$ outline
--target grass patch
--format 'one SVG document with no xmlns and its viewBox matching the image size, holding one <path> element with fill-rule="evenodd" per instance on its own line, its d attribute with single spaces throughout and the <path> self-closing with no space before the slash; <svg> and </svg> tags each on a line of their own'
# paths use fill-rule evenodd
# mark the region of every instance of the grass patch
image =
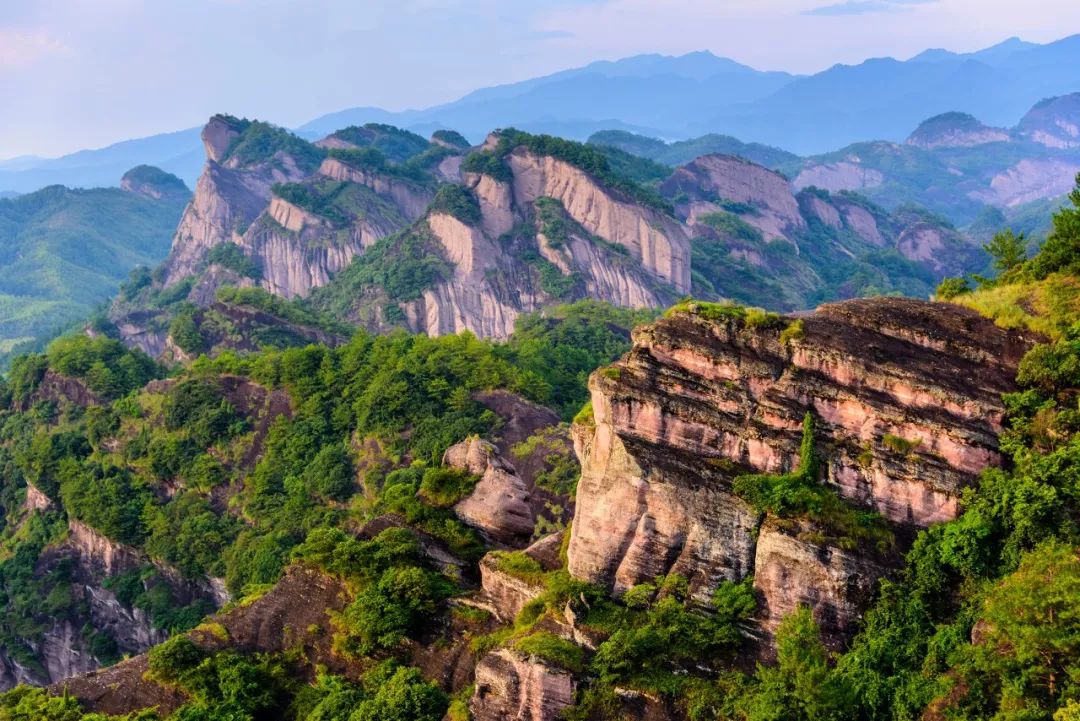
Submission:
<svg viewBox="0 0 1080 721">
<path fill-rule="evenodd" d="M 1073 276 L 1054 274 L 1039 282 L 1025 282 L 982 288 L 956 296 L 950 302 L 970 308 L 991 319 L 1000 327 L 1011 329 L 1022 328 L 1044 334 L 1053 339 L 1060 339 L 1071 324 L 1070 320 L 1080 315 L 1080 280 Z"/>
<path fill-rule="evenodd" d="M 522 638 L 515 642 L 514 647 L 517 651 L 528 656 L 538 658 L 551 665 L 573 672 L 580 672 L 584 666 L 584 650 L 572 642 L 550 633 L 541 631 Z"/>
<path fill-rule="evenodd" d="M 496 559 L 496 567 L 499 571 L 531 584 L 540 584 L 544 576 L 544 571 L 538 561 L 521 551 L 504 552 L 500 551 L 494 551 L 490 554 Z"/>
</svg>

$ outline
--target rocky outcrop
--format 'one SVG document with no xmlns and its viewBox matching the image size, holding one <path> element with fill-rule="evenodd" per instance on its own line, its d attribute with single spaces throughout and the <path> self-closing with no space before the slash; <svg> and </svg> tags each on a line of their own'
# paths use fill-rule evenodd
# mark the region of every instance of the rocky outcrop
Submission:
<svg viewBox="0 0 1080 721">
<path fill-rule="evenodd" d="M 812 186 L 834 193 L 842 191 L 858 191 L 876 188 L 883 184 L 885 177 L 881 171 L 863 166 L 857 156 L 846 160 L 811 165 L 800 171 L 793 181 L 795 188 L 800 189 Z"/>
<path fill-rule="evenodd" d="M 433 197 L 433 191 L 416 183 L 396 178 L 389 175 L 355 167 L 339 159 L 330 157 L 324 160 L 319 169 L 319 174 L 335 180 L 353 182 L 368 187 L 381 197 L 391 202 L 404 219 L 410 222 L 420 219 Z"/>
<path fill-rule="evenodd" d="M 968 113 L 950 112 L 930 118 L 922 123 L 904 142 L 908 145 L 928 150 L 939 148 L 967 148 L 997 142 L 1007 142 L 1011 140 L 1010 134 L 1004 129 L 987 127 Z"/>
<path fill-rule="evenodd" d="M 504 623 L 512 623 L 528 603 L 543 594 L 546 589 L 542 579 L 519 575 L 506 570 L 502 563 L 505 556 L 504 552 L 497 551 L 485 555 L 479 563 L 483 596 L 482 604 L 489 607 L 497 618 Z M 537 562 L 542 570 L 549 571 L 559 568 L 561 564 L 559 554 L 564 538 L 564 532 L 560 531 L 543 537 L 521 552 Z"/>
<path fill-rule="evenodd" d="M 45 371 L 41 379 L 19 410 L 27 410 L 36 403 L 43 401 L 57 403 L 65 402 L 84 407 L 91 405 L 100 404 L 101 401 L 97 394 L 90 390 L 82 380 L 61 374 L 50 369 Z"/>
<path fill-rule="evenodd" d="M 817 572 L 811 564 L 800 596 L 818 605 L 823 619 L 836 615 L 835 629 L 844 629 L 856 604 L 838 605 L 841 569 L 854 567 L 837 548 L 801 549 L 763 528 L 771 543 L 762 550 L 758 515 L 731 492 L 734 476 L 749 472 L 781 473 L 796 467 L 802 415 L 809 411 L 818 420 L 817 449 L 824 459 L 822 480 L 854 506 L 875 510 L 896 525 L 918 527 L 955 517 L 959 493 L 986 467 L 1001 462 L 996 443 L 1004 412 L 1000 395 L 1012 389 L 1016 366 L 1029 342 L 962 308 L 910 300 L 877 298 L 827 305 L 798 319 L 801 327 L 785 345 L 778 337 L 791 318 L 771 327 L 746 328 L 739 320 L 711 320 L 683 311 L 635 332 L 633 349 L 620 363 L 591 377 L 593 422 L 575 426 L 575 445 L 583 466 L 568 556 L 571 574 L 617 592 L 661 574 L 674 573 L 688 577 L 695 597 L 705 601 L 721 579 L 737 580 L 772 565 L 771 558 L 820 553 Z M 787 597 L 782 584 L 767 574 L 761 581 L 779 589 L 775 598 Z"/>
<path fill-rule="evenodd" d="M 140 165 L 130 170 L 123 175 L 120 182 L 121 189 L 131 193 L 155 200 L 165 200 L 180 203 L 186 203 L 190 198 L 192 194 L 181 179 L 154 166 Z"/>
<path fill-rule="evenodd" d="M 557 721 L 564 710 L 573 705 L 576 688 L 576 682 L 571 674 L 509 649 L 501 649 L 485 655 L 476 667 L 475 678 L 475 692 L 468 704 L 474 721 Z"/>
<path fill-rule="evenodd" d="M 1017 133 L 1022 137 L 1050 148 L 1059 149 L 1069 149 L 1080 148 L 1080 92 L 1044 100 L 1034 106 L 1021 120 L 1017 127 Z"/>
<path fill-rule="evenodd" d="M 539 156 L 520 147 L 509 154 L 508 161 L 514 175 L 513 186 L 514 201 L 519 205 L 536 201 L 539 197 L 550 197 L 559 201 L 568 215 L 588 232 L 626 248 L 641 266 L 681 294 L 690 290 L 690 251 L 688 235 L 677 221 L 644 205 L 621 198 L 595 181 L 584 171 L 564 161 L 548 156 Z"/>
<path fill-rule="evenodd" d="M 879 579 L 890 569 L 873 554 L 844 549 L 832 544 L 822 544 L 813 540 L 813 530 L 800 522 L 769 519 L 759 528 L 754 560 L 754 588 L 760 599 L 760 629 L 768 636 L 773 635 L 783 619 L 803 605 L 811 607 L 826 644 L 838 650 L 853 629 L 854 623 L 871 602 Z"/>
<path fill-rule="evenodd" d="M 684 198 L 690 222 L 694 222 L 698 216 L 722 210 L 721 202 L 744 204 L 753 210 L 740 214 L 745 221 L 760 230 L 766 239 L 791 237 L 792 232 L 807 227 L 786 178 L 778 173 L 737 157 L 724 155 L 706 155 L 679 168 L 661 185 L 661 192 L 668 198 Z"/>
<path fill-rule="evenodd" d="M 241 131 L 229 118 L 214 116 L 203 129 L 202 137 L 208 161 L 197 183 L 194 196 L 183 215 L 175 235 L 172 250 L 164 265 L 163 282 L 166 287 L 197 273 L 206 254 L 213 246 L 229 241 L 240 244 L 242 235 L 269 203 L 271 194 L 270 189 L 276 183 L 300 181 L 306 175 L 289 155 L 278 153 L 273 162 L 259 164 L 254 167 L 241 167 L 237 158 L 230 158 L 225 166 L 221 163 L 233 142 L 240 137 Z"/>
<path fill-rule="evenodd" d="M 464 470 L 480 477 L 472 493 L 454 506 L 455 513 L 465 522 L 473 526 L 498 543 L 521 546 L 532 536 L 535 520 L 530 503 L 529 490 L 524 480 L 519 477 L 512 465 L 500 456 L 493 445 L 475 436 L 447 449 L 443 459 L 444 465 Z"/>
<path fill-rule="evenodd" d="M 994 175 L 990 180 L 989 187 L 969 192 L 969 197 L 986 203 L 1004 207 L 1016 207 L 1036 200 L 1064 195 L 1071 191 L 1075 185 L 1075 177 L 1080 171 L 1080 159 L 1072 158 L 1021 159 L 1016 164 Z"/>
</svg>

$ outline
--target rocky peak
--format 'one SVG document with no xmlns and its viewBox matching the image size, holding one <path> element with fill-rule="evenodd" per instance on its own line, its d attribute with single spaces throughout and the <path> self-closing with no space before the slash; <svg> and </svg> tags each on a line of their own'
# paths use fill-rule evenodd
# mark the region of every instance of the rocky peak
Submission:
<svg viewBox="0 0 1080 721">
<path fill-rule="evenodd" d="M 1080 93 L 1066 95 L 1046 99 L 1035 105 L 1021 120 L 1017 127 L 1017 131 L 1022 137 L 1051 148 L 1063 149 L 1080 148 Z"/>
<path fill-rule="evenodd" d="M 201 132 L 201 137 L 208 159 L 213 162 L 222 162 L 232 144 L 246 128 L 248 123 L 232 116 L 219 114 L 211 117 Z"/>
<path fill-rule="evenodd" d="M 1017 363 L 1030 342 L 963 308 L 911 300 L 877 298 L 826 305 L 814 313 L 749 327 L 734 313 L 693 306 L 635 332 L 633 349 L 623 360 L 591 377 L 593 419 L 574 426 L 575 446 L 583 467 L 569 549 L 570 573 L 619 593 L 657 575 L 673 573 L 688 577 L 696 597 L 706 600 L 719 582 L 755 575 L 767 610 L 761 626 L 767 632 L 789 604 L 794 587 L 830 634 L 846 634 L 860 604 L 845 600 L 843 588 L 868 589 L 889 564 L 867 549 L 858 551 L 785 526 L 767 525 L 733 489 L 733 478 L 744 473 L 784 473 L 797 467 L 802 415 L 808 412 L 817 420 L 815 443 L 821 454 L 822 481 L 854 507 L 875 511 L 897 527 L 920 527 L 955 517 L 959 494 L 984 468 L 1000 463 L 997 441 L 1004 413 L 1000 394 L 1012 390 Z M 790 578 L 791 563 L 802 568 L 797 582 Z"/>
<path fill-rule="evenodd" d="M 970 114 L 958 112 L 949 112 L 932 117 L 920 124 L 904 143 L 908 145 L 924 149 L 970 147 L 997 142 L 1008 142 L 1011 138 L 1006 130 L 986 126 Z"/>
</svg>

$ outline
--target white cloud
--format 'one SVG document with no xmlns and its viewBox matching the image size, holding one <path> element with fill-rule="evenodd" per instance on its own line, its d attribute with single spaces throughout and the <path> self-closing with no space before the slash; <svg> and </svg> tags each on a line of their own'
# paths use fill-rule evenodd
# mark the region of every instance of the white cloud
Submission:
<svg viewBox="0 0 1080 721">
<path fill-rule="evenodd" d="M 73 52 L 68 46 L 45 31 L 41 30 L 26 31 L 0 28 L 0 69 L 24 67 L 45 58 L 60 56 L 70 56 Z"/>
</svg>

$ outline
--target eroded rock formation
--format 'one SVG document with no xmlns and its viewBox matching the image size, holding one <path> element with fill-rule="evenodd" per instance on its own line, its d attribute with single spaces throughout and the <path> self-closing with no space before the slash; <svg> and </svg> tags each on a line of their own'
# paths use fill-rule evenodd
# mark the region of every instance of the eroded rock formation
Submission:
<svg viewBox="0 0 1080 721">
<path fill-rule="evenodd" d="M 818 422 L 816 445 L 824 460 L 822 480 L 853 505 L 875 510 L 896 526 L 920 527 L 956 516 L 958 494 L 985 468 L 1000 462 L 996 440 L 1003 418 L 1002 393 L 1012 389 L 1016 366 L 1028 342 L 963 308 L 911 300 L 878 298 L 827 305 L 796 320 L 802 328 L 782 344 L 781 326 L 748 328 L 739 320 L 711 320 L 683 311 L 635 332 L 633 349 L 621 362 L 591 377 L 593 423 L 575 425 L 575 444 L 583 466 L 569 551 L 570 573 L 618 593 L 663 573 L 687 576 L 695 596 L 705 602 L 720 580 L 738 580 L 753 573 L 764 603 L 763 628 L 768 631 L 795 602 L 811 603 L 829 634 L 844 633 L 885 567 L 870 555 L 849 553 L 835 546 L 818 548 L 773 524 L 760 525 L 758 514 L 732 492 L 733 477 L 748 472 L 783 473 L 797 466 L 802 414 L 810 411 Z"/>
</svg>

